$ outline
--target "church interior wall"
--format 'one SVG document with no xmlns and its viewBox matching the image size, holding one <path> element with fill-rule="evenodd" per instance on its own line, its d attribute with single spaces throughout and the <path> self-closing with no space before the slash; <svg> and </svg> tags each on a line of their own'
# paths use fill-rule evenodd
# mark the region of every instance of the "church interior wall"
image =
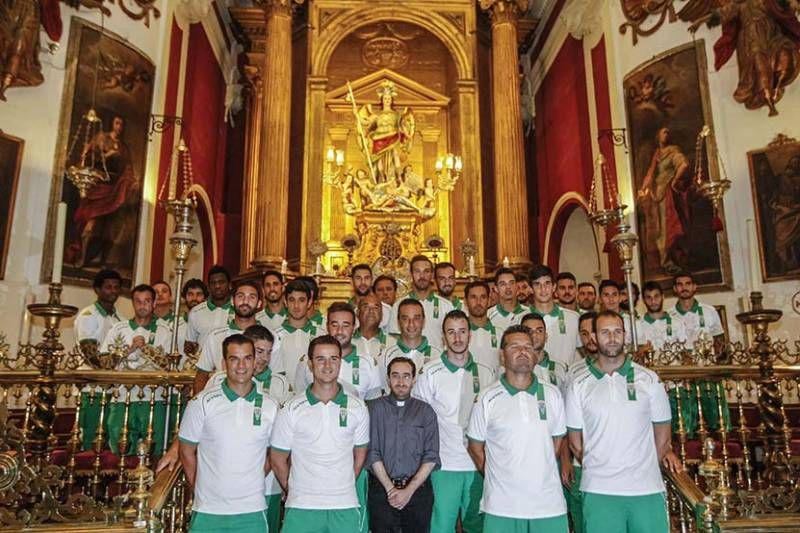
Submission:
<svg viewBox="0 0 800 533">
<path fill-rule="evenodd" d="M 708 69 L 709 98 L 720 159 L 733 185 L 723 200 L 732 271 L 731 289 L 700 293 L 698 297 L 708 304 L 725 306 L 731 339 L 742 339 L 744 331 L 735 318 L 736 313 L 749 308 L 742 295 L 748 294 L 752 287 L 750 268 L 754 256 L 748 245 L 747 220 L 755 218 L 747 152 L 766 147 L 780 132 L 797 139 L 800 134 L 796 119 L 800 106 L 800 82 L 789 85 L 778 105 L 779 115 L 769 118 L 766 107 L 750 111 L 734 100 L 732 95 L 739 79 L 736 56 L 717 72 L 713 66 L 713 46 L 720 35 L 720 29 L 702 26 L 694 38 L 704 40 Z M 586 81 L 593 82 L 586 93 L 593 133 L 604 127 L 625 128 L 626 122 L 622 84 L 625 76 L 644 62 L 677 46 L 693 41 L 686 22 L 665 23 L 654 35 L 640 38 L 636 46 L 632 45 L 630 34 L 622 35 L 618 29 L 625 20 L 618 3 L 606 1 L 600 6 L 587 7 L 579 21 L 570 21 L 570 30 L 583 34 L 584 51 L 591 50 L 590 71 L 606 68 L 606 73 L 593 72 Z M 765 307 L 782 309 L 784 318 L 770 329 L 774 338 L 795 338 L 800 326 L 800 316 L 792 310 L 791 299 L 798 289 L 797 280 L 755 283 L 763 293 Z M 548 89 L 548 83 L 563 66 L 559 60 L 570 38 L 564 19 L 559 19 L 550 33 L 534 68 L 537 86 Z M 575 135 L 573 128 L 565 126 L 570 107 L 561 100 L 555 104 L 536 98 L 537 134 L 545 137 L 565 132 Z M 613 149 L 615 168 L 623 203 L 633 205 L 634 189 L 630 157 L 623 145 Z M 551 201 L 568 173 L 559 169 L 557 165 L 550 164 L 540 168 L 539 182 L 542 193 L 540 203 Z M 603 77 L 608 78 L 611 126 L 605 124 L 602 110 L 597 101 L 602 94 L 596 83 Z M 581 159 L 592 165 L 599 151 L 596 138 L 578 146 Z M 554 152 L 545 144 L 537 147 L 548 162 L 553 156 Z M 558 128 L 546 128 L 550 115 L 559 116 Z M 640 267 L 637 262 L 634 279 L 642 283 Z M 586 182 L 576 189 L 588 194 Z M 674 299 L 669 297 L 664 306 L 674 305 Z M 579 246 L 565 240 L 560 246 Z M 608 265 L 603 267 L 603 276 L 609 275 Z M 604 146 L 603 153 L 607 158 L 611 150 Z M 588 118 L 581 116 L 584 125 Z"/>
</svg>

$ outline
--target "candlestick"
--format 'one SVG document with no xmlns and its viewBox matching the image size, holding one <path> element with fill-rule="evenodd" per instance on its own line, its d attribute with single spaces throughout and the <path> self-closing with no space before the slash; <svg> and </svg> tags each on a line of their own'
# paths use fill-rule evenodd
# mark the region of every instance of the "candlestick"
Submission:
<svg viewBox="0 0 800 533">
<path fill-rule="evenodd" d="M 752 219 L 747 219 L 746 223 L 747 229 L 748 252 L 750 277 L 750 288 L 751 292 L 756 292 L 760 291 L 761 283 L 761 269 L 757 235 L 755 221 Z"/>
<path fill-rule="evenodd" d="M 468 260 L 468 268 L 469 276 L 475 276 L 476 274 L 475 265 L 475 261 L 474 256 L 470 256 Z"/>
<path fill-rule="evenodd" d="M 61 284 L 63 261 L 66 218 L 66 212 L 67 206 L 65 202 L 59 202 L 57 212 L 57 219 L 54 250 L 53 255 L 53 266 L 51 283 Z"/>
<path fill-rule="evenodd" d="M 281 264 L 281 274 L 285 275 L 287 272 L 288 268 L 288 264 L 286 260 L 284 259 L 282 259 Z"/>
<path fill-rule="evenodd" d="M 23 319 L 20 334 L 19 344 L 26 345 L 30 343 L 31 329 L 32 324 L 31 321 L 31 316 L 27 306 L 35 302 L 35 296 L 29 289 L 26 293 L 24 300 Z"/>
</svg>

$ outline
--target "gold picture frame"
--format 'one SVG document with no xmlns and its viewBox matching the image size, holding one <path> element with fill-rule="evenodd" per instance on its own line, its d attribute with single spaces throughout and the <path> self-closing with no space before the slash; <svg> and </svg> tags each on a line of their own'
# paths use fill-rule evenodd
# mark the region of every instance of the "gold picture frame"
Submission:
<svg viewBox="0 0 800 533">
<path fill-rule="evenodd" d="M 7 134 L 0 129 L 0 225 L 0 274 L 0 280 L 5 278 L 6 263 L 10 245 L 11 231 L 20 172 L 25 141 L 20 138 Z"/>
</svg>

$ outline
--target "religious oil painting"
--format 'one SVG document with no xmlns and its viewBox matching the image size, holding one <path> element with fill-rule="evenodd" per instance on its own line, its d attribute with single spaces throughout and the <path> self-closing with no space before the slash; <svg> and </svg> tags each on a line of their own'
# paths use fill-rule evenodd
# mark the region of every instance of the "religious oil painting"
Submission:
<svg viewBox="0 0 800 533">
<path fill-rule="evenodd" d="M 24 144 L 23 140 L 0 131 L 0 254 L 0 279 L 4 278 L 11 233 L 11 225 L 13 218 L 15 200 Z"/>
<path fill-rule="evenodd" d="M 657 280 L 666 291 L 671 290 L 671 277 L 682 271 L 690 271 L 701 290 L 716 290 L 730 287 L 730 262 L 722 210 L 716 216 L 711 202 L 700 195 L 697 188 L 698 180 L 719 179 L 719 172 L 715 144 L 697 137 L 706 124 L 713 130 L 708 92 L 706 58 L 702 40 L 669 50 L 638 67 L 624 78 L 623 84 L 636 197 L 636 211 L 640 244 L 641 265 L 644 280 Z"/>
<path fill-rule="evenodd" d="M 63 264 L 64 283 L 88 285 L 100 269 L 109 268 L 119 271 L 127 288 L 135 276 L 135 263 L 145 167 L 155 68 L 150 59 L 116 35 L 82 19 L 74 18 L 71 27 L 67 55 L 65 85 L 54 174 L 54 185 L 51 197 L 48 238 L 42 271 L 43 279 L 48 279 L 52 270 L 56 206 L 59 201 L 67 203 L 67 217 Z M 100 178 L 82 194 L 68 176 L 68 171 L 76 168 L 86 169 Z"/>
<path fill-rule="evenodd" d="M 761 261 L 761 270 L 764 281 L 774 281 L 800 278 L 800 142 L 783 135 L 779 135 L 765 148 L 749 152 L 748 156 Z"/>
</svg>

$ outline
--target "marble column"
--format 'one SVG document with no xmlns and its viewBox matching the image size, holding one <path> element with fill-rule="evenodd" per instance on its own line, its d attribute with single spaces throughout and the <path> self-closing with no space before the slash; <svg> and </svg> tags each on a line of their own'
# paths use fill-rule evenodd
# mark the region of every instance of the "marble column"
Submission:
<svg viewBox="0 0 800 533">
<path fill-rule="evenodd" d="M 256 201 L 258 197 L 259 158 L 261 139 L 261 123 L 263 112 L 263 79 L 261 65 L 248 65 L 244 67 L 245 76 L 248 82 L 247 103 L 247 123 L 245 155 L 245 171 L 243 193 L 243 216 L 241 252 L 241 265 L 245 268 L 250 265 L 254 257 L 253 252 L 254 241 L 257 225 L 257 214 Z"/>
<path fill-rule="evenodd" d="M 489 12 L 492 24 L 492 91 L 495 176 L 495 195 L 497 230 L 497 258 L 508 257 L 512 267 L 529 265 L 530 261 L 524 143 L 520 99 L 520 81 L 518 63 L 517 23 L 520 16 L 528 8 L 528 0 L 480 0 L 481 7 Z"/>
<path fill-rule="evenodd" d="M 253 267 L 279 266 L 286 253 L 289 179 L 289 150 L 291 107 L 292 25 L 292 10 L 295 3 L 301 4 L 302 0 L 262 0 L 267 14 L 265 50 L 263 68 L 263 111 L 261 123 L 260 156 L 255 203 L 252 261 Z"/>
</svg>

